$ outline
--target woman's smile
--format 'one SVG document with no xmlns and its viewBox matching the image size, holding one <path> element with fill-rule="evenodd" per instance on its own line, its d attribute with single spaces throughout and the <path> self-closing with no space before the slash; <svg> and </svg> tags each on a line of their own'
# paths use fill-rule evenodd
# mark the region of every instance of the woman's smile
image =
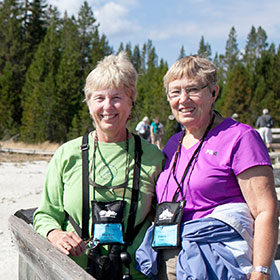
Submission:
<svg viewBox="0 0 280 280">
<path fill-rule="evenodd" d="M 101 114 L 101 117 L 106 120 L 111 120 L 115 118 L 118 114 L 111 114 L 109 115 Z"/>
</svg>

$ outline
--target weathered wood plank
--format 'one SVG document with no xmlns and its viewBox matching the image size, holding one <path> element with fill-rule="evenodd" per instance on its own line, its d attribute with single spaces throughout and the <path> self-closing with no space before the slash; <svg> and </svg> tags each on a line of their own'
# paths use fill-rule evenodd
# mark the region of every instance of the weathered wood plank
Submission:
<svg viewBox="0 0 280 280">
<path fill-rule="evenodd" d="M 54 151 L 45 151 L 41 150 L 25 149 L 9 148 L 0 147 L 0 152 L 15 153 L 23 154 L 34 155 L 50 155 L 50 156 L 54 154 Z"/>
<path fill-rule="evenodd" d="M 271 129 L 272 135 L 272 142 L 275 143 L 279 143 L 280 141 L 280 128 L 273 128 Z"/>
<path fill-rule="evenodd" d="M 280 162 L 280 152 L 269 152 L 269 154 L 272 164 L 273 164 L 277 166 L 279 166 Z"/>
<path fill-rule="evenodd" d="M 20 275 L 18 279 L 23 280 L 76 280 L 80 279 L 87 280 L 94 280 L 94 278 L 78 265 L 70 258 L 62 253 L 53 246 L 45 239 L 36 233 L 31 225 L 29 225 L 19 218 L 13 215 L 9 219 L 9 226 L 12 233 L 13 241 L 16 245 L 20 255 L 19 270 Z"/>
<path fill-rule="evenodd" d="M 43 280 L 36 275 L 35 271 L 32 270 L 32 266 L 31 268 L 30 266 L 20 254 L 19 257 L 19 270 L 18 272 L 19 276 L 18 280 Z"/>
<path fill-rule="evenodd" d="M 280 133 L 280 128 L 271 128 L 272 133 Z"/>
</svg>

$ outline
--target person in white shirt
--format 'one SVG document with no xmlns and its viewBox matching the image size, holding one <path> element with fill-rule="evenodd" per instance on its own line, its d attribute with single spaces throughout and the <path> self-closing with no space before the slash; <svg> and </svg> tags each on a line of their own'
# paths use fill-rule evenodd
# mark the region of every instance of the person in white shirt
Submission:
<svg viewBox="0 0 280 280">
<path fill-rule="evenodd" d="M 146 140 L 149 141 L 150 137 L 150 132 L 149 119 L 146 115 L 141 122 L 140 120 L 140 122 L 137 125 L 135 131 L 136 129 L 137 134 Z"/>
</svg>

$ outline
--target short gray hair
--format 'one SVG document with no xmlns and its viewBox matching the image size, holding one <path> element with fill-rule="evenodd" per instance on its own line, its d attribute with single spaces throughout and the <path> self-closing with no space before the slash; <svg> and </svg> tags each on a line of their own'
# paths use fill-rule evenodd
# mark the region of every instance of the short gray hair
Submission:
<svg viewBox="0 0 280 280">
<path fill-rule="evenodd" d="M 128 58 L 125 52 L 121 51 L 118 55 L 111 55 L 107 56 L 97 64 L 96 68 L 91 71 L 87 77 L 85 86 L 84 90 L 87 103 L 91 97 L 93 91 L 103 90 L 108 89 L 123 89 L 128 95 L 132 101 L 136 101 L 137 91 L 137 72 Z"/>
<path fill-rule="evenodd" d="M 203 81 L 203 82 L 207 83 L 211 86 L 217 84 L 217 67 L 208 59 L 201 57 L 197 55 L 191 55 L 178 60 L 174 63 L 165 75 L 163 79 L 166 92 L 167 94 L 169 85 L 172 81 L 186 77 L 189 78 L 193 78 L 200 77 Z"/>
</svg>

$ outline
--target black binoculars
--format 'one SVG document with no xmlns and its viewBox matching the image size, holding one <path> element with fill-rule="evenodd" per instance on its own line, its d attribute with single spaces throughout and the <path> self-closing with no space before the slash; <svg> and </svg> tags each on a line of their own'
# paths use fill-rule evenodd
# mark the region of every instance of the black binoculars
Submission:
<svg viewBox="0 0 280 280">
<path fill-rule="evenodd" d="M 87 271 L 91 275 L 98 280 L 110 280 L 114 279 L 119 280 L 125 279 L 128 280 L 132 280 L 129 267 L 131 262 L 131 258 L 128 252 L 121 250 L 121 246 L 117 245 L 112 245 L 108 256 L 102 255 L 99 245 L 95 247 L 90 249 L 89 250 L 88 255 L 89 261 Z M 125 272 L 123 275 L 122 268 L 122 263 L 125 267 Z"/>
</svg>

